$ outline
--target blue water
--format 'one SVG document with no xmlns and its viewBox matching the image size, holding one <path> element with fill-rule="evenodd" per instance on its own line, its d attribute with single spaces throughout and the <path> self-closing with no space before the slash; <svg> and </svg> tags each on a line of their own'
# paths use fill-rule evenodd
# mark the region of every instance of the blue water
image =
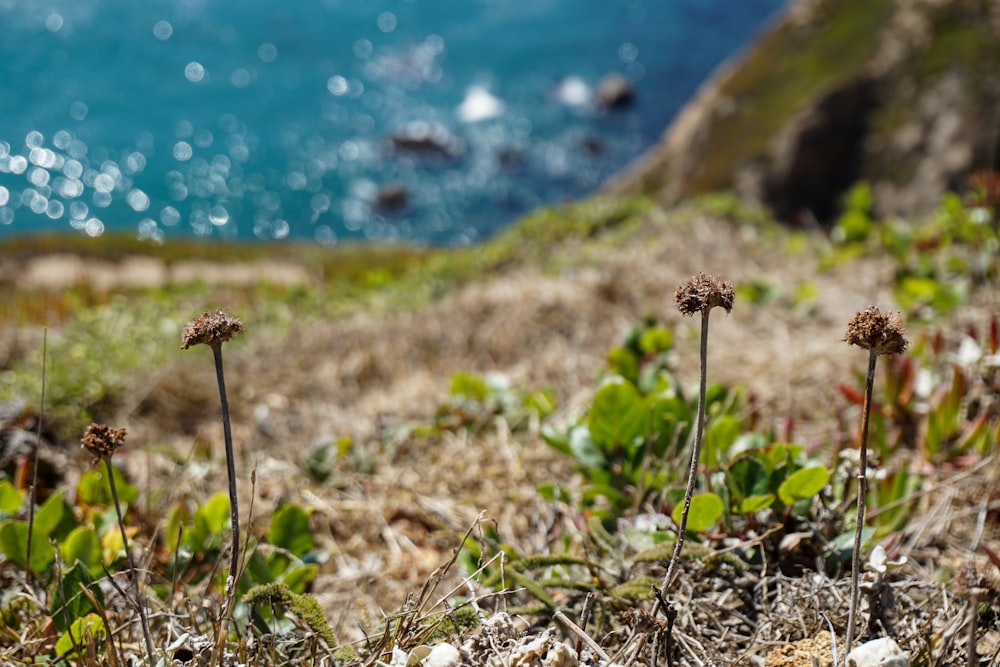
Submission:
<svg viewBox="0 0 1000 667">
<path fill-rule="evenodd" d="M 0 238 L 45 232 L 100 234 L 122 231 L 156 241 L 182 236 L 249 239 L 312 239 L 325 244 L 361 240 L 462 245 L 484 239 L 530 208 L 587 194 L 657 140 L 671 118 L 717 64 L 744 46 L 781 5 L 783 0 L 249 0 L 238 2 L 205 0 L 0 0 Z M 623 110 L 606 111 L 591 101 L 595 85 L 608 73 L 624 74 L 634 85 L 635 103 Z M 395 135 L 435 140 L 437 149 L 430 154 L 393 145 Z M 396 207 L 378 204 L 379 191 L 394 183 L 406 194 Z"/>
</svg>

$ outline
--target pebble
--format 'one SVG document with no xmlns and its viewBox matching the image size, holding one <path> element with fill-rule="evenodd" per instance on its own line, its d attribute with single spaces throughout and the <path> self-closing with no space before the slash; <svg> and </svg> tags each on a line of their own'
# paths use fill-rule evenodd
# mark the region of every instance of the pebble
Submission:
<svg viewBox="0 0 1000 667">
<path fill-rule="evenodd" d="M 910 663 L 905 653 L 892 638 L 881 638 L 864 643 L 848 653 L 847 660 L 848 667 L 909 667 Z"/>
</svg>

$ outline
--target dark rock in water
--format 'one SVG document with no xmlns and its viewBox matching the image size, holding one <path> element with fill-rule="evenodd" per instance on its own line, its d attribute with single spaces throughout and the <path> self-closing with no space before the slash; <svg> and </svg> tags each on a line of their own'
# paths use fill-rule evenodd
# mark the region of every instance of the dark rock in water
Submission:
<svg viewBox="0 0 1000 667">
<path fill-rule="evenodd" d="M 453 158 L 461 156 L 465 149 L 463 142 L 440 124 L 418 121 L 410 123 L 400 130 L 390 135 L 390 141 L 394 151 L 407 152 L 426 157 Z"/>
<path fill-rule="evenodd" d="M 503 168 L 512 170 L 523 167 L 525 163 L 525 157 L 523 151 L 513 148 L 507 147 L 499 150 L 496 155 L 498 164 Z"/>
<path fill-rule="evenodd" d="M 384 212 L 396 212 L 405 209 L 408 205 L 409 197 L 408 192 L 404 185 L 397 183 L 390 183 L 381 187 L 377 193 L 374 203 L 375 208 Z"/>
<path fill-rule="evenodd" d="M 586 153 L 592 156 L 599 156 L 603 154 L 605 150 L 605 146 L 601 139 L 593 136 L 588 136 L 582 140 L 581 144 Z"/>
<path fill-rule="evenodd" d="M 594 94 L 595 103 L 602 108 L 612 110 L 624 109 L 632 105 L 635 101 L 635 91 L 632 83 L 623 75 L 616 73 L 605 75 L 597 84 Z"/>
</svg>

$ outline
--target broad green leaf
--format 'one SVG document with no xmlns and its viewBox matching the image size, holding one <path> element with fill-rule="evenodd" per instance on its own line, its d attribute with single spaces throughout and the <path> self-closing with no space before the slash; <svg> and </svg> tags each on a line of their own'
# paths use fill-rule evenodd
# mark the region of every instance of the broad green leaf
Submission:
<svg viewBox="0 0 1000 667">
<path fill-rule="evenodd" d="M 7 559 L 22 568 L 26 568 L 28 527 L 25 521 L 9 520 L 0 525 L 0 548 Z M 36 525 L 32 542 L 31 561 L 31 570 L 38 575 L 45 572 L 55 559 L 55 552 L 44 533 L 38 530 Z"/>
<path fill-rule="evenodd" d="M 185 531 L 184 543 L 192 552 L 204 554 L 218 547 L 221 542 L 221 536 L 229 521 L 229 513 L 230 509 L 228 496 L 226 492 L 217 492 L 195 511 L 192 523 L 189 529 Z"/>
<path fill-rule="evenodd" d="M 310 563 L 295 566 L 286 570 L 279 580 L 286 584 L 293 593 L 301 594 L 305 592 L 307 584 L 313 581 L 318 571 L 318 565 Z"/>
<path fill-rule="evenodd" d="M 638 437 L 645 433 L 648 417 L 645 403 L 634 385 L 621 378 L 614 378 L 603 385 L 596 393 L 592 402 L 589 415 L 590 434 L 596 444 L 607 452 L 617 446 L 629 446 Z"/>
<path fill-rule="evenodd" d="M 98 611 L 89 597 L 82 589 L 87 589 L 100 605 L 104 605 L 104 597 L 100 586 L 95 584 L 90 572 L 84 563 L 77 561 L 72 567 L 65 571 L 60 582 L 54 586 L 50 594 L 51 601 L 50 610 L 50 615 L 57 630 L 64 633 L 67 627 L 77 620 L 92 612 Z"/>
<path fill-rule="evenodd" d="M 731 415 L 724 414 L 711 421 L 705 431 L 700 461 L 710 468 L 717 468 L 726 457 L 727 452 L 741 434 L 743 430 L 743 424 L 741 420 Z"/>
<path fill-rule="evenodd" d="M 776 468 L 788 464 L 793 463 L 803 450 L 802 446 L 790 443 L 773 443 L 767 450 L 767 456 L 773 467 Z"/>
<path fill-rule="evenodd" d="M 703 532 L 713 525 L 723 515 L 724 507 L 722 499 L 714 493 L 706 493 L 693 496 L 691 500 L 686 529 L 690 532 Z M 677 504 L 672 513 L 672 518 L 680 526 L 683 504 Z"/>
<path fill-rule="evenodd" d="M 107 631 L 101 618 L 95 613 L 90 613 L 74 621 L 68 631 L 64 632 L 57 641 L 55 647 L 55 654 L 73 657 L 77 655 L 73 644 L 74 637 L 78 646 L 86 646 L 86 636 L 91 636 L 97 641 L 104 641 L 107 637 Z"/>
<path fill-rule="evenodd" d="M 819 465 L 801 469 L 788 476 L 779 487 L 778 496 L 785 505 L 791 505 L 797 500 L 811 498 L 822 490 L 829 480 L 830 474 L 826 467 Z"/>
<path fill-rule="evenodd" d="M 113 501 L 107 477 L 107 468 L 103 463 L 97 467 L 84 473 L 81 477 L 77 487 L 77 495 L 80 501 L 95 505 L 111 505 Z M 139 489 L 128 483 L 118 468 L 112 464 L 113 474 L 119 501 L 126 505 L 133 505 L 139 495 Z"/>
<path fill-rule="evenodd" d="M 753 495 L 746 498 L 739 504 L 739 513 L 746 514 L 763 510 L 771 506 L 775 499 L 775 495 L 771 493 L 757 495 Z"/>
<path fill-rule="evenodd" d="M 47 537 L 59 526 L 63 518 L 65 506 L 62 497 L 62 491 L 60 490 L 48 498 L 38 509 L 35 514 L 34 521 L 33 530 L 37 533 Z"/>
<path fill-rule="evenodd" d="M 20 507 L 23 496 L 22 492 L 15 488 L 13 484 L 8 480 L 0 480 L 0 511 L 10 515 L 16 513 Z"/>
<path fill-rule="evenodd" d="M 61 543 L 60 548 L 63 561 L 68 564 L 82 563 L 93 573 L 101 572 L 102 558 L 102 548 L 101 541 L 96 532 L 89 527 L 79 526 L 70 533 Z"/>
<path fill-rule="evenodd" d="M 195 521 L 204 525 L 208 532 L 213 533 L 221 533 L 228 525 L 230 517 L 230 505 L 227 493 L 223 492 L 218 492 L 209 498 L 208 501 L 198 508 L 195 513 Z"/>
<path fill-rule="evenodd" d="M 594 441 L 589 430 L 586 426 L 577 426 L 572 429 L 569 435 L 569 448 L 572 455 L 583 468 L 593 470 L 602 469 L 608 465 L 604 454 Z"/>
<path fill-rule="evenodd" d="M 309 522 L 309 515 L 307 511 L 297 504 L 289 503 L 278 508 L 272 518 L 268 535 L 269 544 L 280 547 L 299 557 L 312 550 L 314 545 Z"/>
<path fill-rule="evenodd" d="M 451 381 L 450 392 L 452 396 L 459 397 L 481 402 L 485 400 L 489 392 L 489 387 L 486 381 L 479 377 L 471 374 L 458 372 L 452 376 Z"/>
<path fill-rule="evenodd" d="M 671 350 L 673 342 L 673 335 L 671 331 L 661 326 L 655 326 L 644 331 L 641 336 L 639 342 L 640 349 L 646 354 L 659 354 Z"/>
<path fill-rule="evenodd" d="M 737 500 L 742 500 L 748 497 L 770 493 L 769 483 L 770 477 L 768 467 L 757 457 L 749 455 L 742 455 L 729 466 L 726 479 L 732 495 Z"/>
</svg>

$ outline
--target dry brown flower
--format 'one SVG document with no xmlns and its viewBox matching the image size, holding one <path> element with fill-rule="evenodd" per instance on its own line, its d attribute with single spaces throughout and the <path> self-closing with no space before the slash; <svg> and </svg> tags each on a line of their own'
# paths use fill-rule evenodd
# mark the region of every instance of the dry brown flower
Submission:
<svg viewBox="0 0 1000 667">
<path fill-rule="evenodd" d="M 850 344 L 872 351 L 877 355 L 894 355 L 904 352 L 908 345 L 900 315 L 896 313 L 881 313 L 876 306 L 869 306 L 865 311 L 859 312 L 849 321 L 847 333 L 843 340 Z"/>
<path fill-rule="evenodd" d="M 246 328 L 241 320 L 218 309 L 214 314 L 206 312 L 185 325 L 181 335 L 181 339 L 183 344 L 182 349 L 188 349 L 191 345 L 203 344 L 214 345 L 229 341 L 237 334 L 245 332 Z"/>
<path fill-rule="evenodd" d="M 82 447 L 98 459 L 110 458 L 124 442 L 126 432 L 125 428 L 114 429 L 104 424 L 92 423 L 86 430 L 81 442 Z"/>
<path fill-rule="evenodd" d="M 709 274 L 700 273 L 680 284 L 675 293 L 674 297 L 680 312 L 684 315 L 690 315 L 719 306 L 725 309 L 727 313 L 731 312 L 735 296 L 733 287 L 731 282 L 719 279 Z"/>
</svg>

